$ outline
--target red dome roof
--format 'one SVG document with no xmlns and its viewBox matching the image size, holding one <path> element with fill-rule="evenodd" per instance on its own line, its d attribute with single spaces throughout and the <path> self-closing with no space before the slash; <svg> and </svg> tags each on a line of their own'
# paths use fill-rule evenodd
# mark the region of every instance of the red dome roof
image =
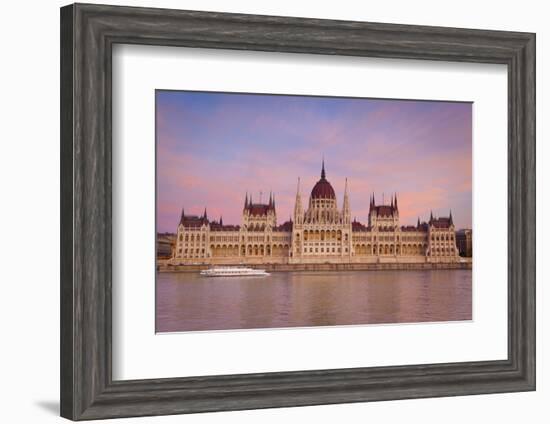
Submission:
<svg viewBox="0 0 550 424">
<path fill-rule="evenodd" d="M 321 178 L 315 185 L 312 190 L 311 195 L 312 199 L 320 198 L 327 199 L 336 199 L 335 193 L 333 188 L 325 177 L 324 160 L 323 162 L 321 176 Z"/>
<path fill-rule="evenodd" d="M 334 199 L 336 198 L 334 190 L 330 183 L 326 179 L 322 178 L 317 182 L 312 190 L 311 194 L 311 198 L 316 199 L 314 198 Z"/>
</svg>

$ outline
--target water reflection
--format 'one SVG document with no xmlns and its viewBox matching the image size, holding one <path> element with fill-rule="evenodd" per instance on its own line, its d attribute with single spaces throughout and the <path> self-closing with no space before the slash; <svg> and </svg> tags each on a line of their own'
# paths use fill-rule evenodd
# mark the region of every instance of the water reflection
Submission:
<svg viewBox="0 0 550 424">
<path fill-rule="evenodd" d="M 226 277 L 208 278 L 189 273 L 158 273 L 156 292 L 156 327 L 158 332 L 289 327 L 387 323 L 470 320 L 472 315 L 471 270 L 435 270 L 431 271 L 360 271 L 332 273 L 316 272 L 290 272 L 274 273 L 267 277 Z"/>
</svg>

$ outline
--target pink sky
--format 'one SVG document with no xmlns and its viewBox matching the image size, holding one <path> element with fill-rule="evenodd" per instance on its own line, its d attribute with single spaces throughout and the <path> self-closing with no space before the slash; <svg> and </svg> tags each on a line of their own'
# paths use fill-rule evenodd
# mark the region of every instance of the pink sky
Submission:
<svg viewBox="0 0 550 424">
<path fill-rule="evenodd" d="M 327 176 L 335 190 L 341 208 L 345 178 L 348 178 L 352 216 L 366 224 L 370 194 L 375 191 L 377 203 L 382 203 L 383 193 L 387 204 L 392 193 L 398 193 L 401 225 L 415 224 L 417 219 L 427 220 L 431 211 L 437 216 L 452 213 L 456 227 L 471 227 L 472 182 L 471 103 L 266 95 L 171 91 L 157 91 L 157 230 L 163 232 L 175 232 L 183 206 L 186 214 L 201 214 L 207 208 L 209 218 L 216 219 L 223 215 L 224 224 L 240 224 L 245 192 L 252 194 L 255 202 L 259 201 L 260 191 L 266 201 L 271 190 L 276 196 L 278 223 L 286 221 L 293 212 L 297 178 L 301 176 L 302 200 L 306 206 L 310 191 L 319 177 L 322 158 L 325 157 Z"/>
</svg>

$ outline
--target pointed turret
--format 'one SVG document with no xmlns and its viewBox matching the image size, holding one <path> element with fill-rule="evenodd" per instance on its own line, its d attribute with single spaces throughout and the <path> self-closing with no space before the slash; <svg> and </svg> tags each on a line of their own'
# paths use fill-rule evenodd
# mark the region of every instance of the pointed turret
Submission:
<svg viewBox="0 0 550 424">
<path fill-rule="evenodd" d="M 273 194 L 272 205 L 272 207 L 275 211 L 275 194 Z"/>
<path fill-rule="evenodd" d="M 417 228 L 421 227 L 420 226 L 420 220 L 418 216 L 417 221 Z"/>
<path fill-rule="evenodd" d="M 393 211 L 394 208 L 394 198 L 392 194 L 391 201 L 391 207 Z"/>
<path fill-rule="evenodd" d="M 208 219 L 206 206 L 204 210 L 203 218 L 206 220 Z"/>
<path fill-rule="evenodd" d="M 396 210 L 398 210 L 397 195 L 395 192 L 395 198 L 394 196 L 395 200 L 395 204 L 394 206 Z"/>
<path fill-rule="evenodd" d="M 247 209 L 248 207 L 248 193 L 246 192 L 245 196 L 244 207 L 243 209 Z"/>
<path fill-rule="evenodd" d="M 449 220 L 450 225 L 454 225 L 453 223 L 452 212 L 450 209 Z"/>
<path fill-rule="evenodd" d="M 326 179 L 325 166 L 324 158 L 323 156 L 322 164 L 321 179 Z"/>
<path fill-rule="evenodd" d="M 431 224 L 433 220 L 433 214 L 431 210 L 430 213 L 430 219 L 429 223 Z"/>
<path fill-rule="evenodd" d="M 343 204 L 343 212 L 345 224 L 350 222 L 350 213 L 351 215 L 349 201 L 348 188 L 347 177 L 345 180 L 345 188 Z"/>
<path fill-rule="evenodd" d="M 300 177 L 298 177 L 297 185 L 297 189 L 295 202 L 294 217 L 294 221 L 298 224 L 302 224 L 303 214 L 300 189 Z"/>
<path fill-rule="evenodd" d="M 220 226 L 223 226 L 223 219 L 221 215 L 219 220 Z"/>
<path fill-rule="evenodd" d="M 272 191 L 270 191 L 269 204 L 268 202 L 269 207 L 272 207 L 272 203 L 273 199 Z"/>
<path fill-rule="evenodd" d="M 348 194 L 348 180 L 346 176 L 345 181 L 345 189 L 344 196 L 347 196 Z"/>
<path fill-rule="evenodd" d="M 180 223 L 183 223 L 185 216 L 184 212 L 184 208 L 182 207 L 181 215 L 180 219 Z"/>
</svg>

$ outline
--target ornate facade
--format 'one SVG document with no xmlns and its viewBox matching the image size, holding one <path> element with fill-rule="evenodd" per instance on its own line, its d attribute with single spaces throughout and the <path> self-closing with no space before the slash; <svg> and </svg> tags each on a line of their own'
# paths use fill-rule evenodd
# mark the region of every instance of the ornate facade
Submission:
<svg viewBox="0 0 550 424">
<path fill-rule="evenodd" d="M 326 176 L 323 162 L 321 177 L 312 190 L 305 210 L 302 202 L 299 179 L 297 190 L 293 218 L 277 226 L 275 197 L 271 194 L 268 203 L 254 203 L 246 194 L 243 208 L 241 225 L 224 225 L 222 219 L 210 221 L 206 209 L 201 216 L 187 215 L 182 211 L 171 260 L 172 265 L 198 264 L 321 263 L 390 263 L 457 262 L 459 258 L 452 215 L 436 218 L 431 214 L 428 222 L 417 222 L 417 226 L 400 226 L 397 195 L 392 196 L 390 204 L 377 205 L 373 194 L 371 199 L 367 225 L 351 219 L 350 201 L 346 179 L 342 208 L 338 207 L 336 195 Z"/>
</svg>

